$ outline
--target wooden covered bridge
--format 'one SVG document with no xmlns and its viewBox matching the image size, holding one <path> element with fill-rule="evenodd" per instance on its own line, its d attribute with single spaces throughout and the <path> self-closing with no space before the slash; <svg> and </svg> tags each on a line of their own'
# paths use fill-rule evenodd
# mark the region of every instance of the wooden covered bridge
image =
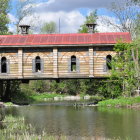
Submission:
<svg viewBox="0 0 140 140">
<path fill-rule="evenodd" d="M 116 54 L 114 53 L 113 48 L 117 41 L 121 39 L 125 42 L 130 42 L 131 38 L 129 33 L 123 33 L 120 32 L 116 33 L 95 33 L 91 34 L 87 33 L 63 34 L 42 34 L 44 35 L 38 34 L 30 35 L 25 33 L 20 35 L 0 35 L 0 80 L 9 79 L 19 79 L 23 80 L 23 79 L 27 80 L 36 79 L 47 79 L 80 78 L 102 78 L 108 76 L 108 72 L 111 67 L 107 65 L 107 61 L 111 61 L 112 57 Z"/>
</svg>

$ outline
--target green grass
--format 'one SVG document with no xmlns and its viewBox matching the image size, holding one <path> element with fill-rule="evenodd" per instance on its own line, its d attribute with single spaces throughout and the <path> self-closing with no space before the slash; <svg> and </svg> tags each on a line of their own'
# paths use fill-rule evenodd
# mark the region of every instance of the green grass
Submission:
<svg viewBox="0 0 140 140">
<path fill-rule="evenodd" d="M 1 127 L 0 132 L 0 139 L 3 140 L 55 140 L 57 139 L 62 140 L 66 140 L 66 137 L 64 136 L 51 136 L 47 135 L 44 131 L 40 134 L 38 134 L 36 133 L 34 128 L 29 124 L 30 125 L 26 125 L 25 122 L 24 118 L 20 117 L 21 118 L 17 118 L 12 116 L 6 116 L 5 120 L 0 124 Z"/>
<path fill-rule="evenodd" d="M 98 106 L 102 106 L 107 107 L 105 106 L 118 107 L 116 106 L 121 107 L 125 107 L 129 105 L 133 105 L 137 103 L 140 103 L 140 97 L 119 97 L 121 98 L 114 99 L 110 99 L 102 101 L 101 100 L 98 104 Z"/>
<path fill-rule="evenodd" d="M 7 102 L 3 104 L 6 106 L 11 106 L 15 105 L 11 102 Z"/>
</svg>

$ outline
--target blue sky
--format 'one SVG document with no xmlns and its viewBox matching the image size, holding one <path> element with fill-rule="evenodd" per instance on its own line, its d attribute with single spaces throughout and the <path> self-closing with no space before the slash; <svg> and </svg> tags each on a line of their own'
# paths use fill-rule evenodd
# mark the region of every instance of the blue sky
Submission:
<svg viewBox="0 0 140 140">
<path fill-rule="evenodd" d="M 77 32 L 80 26 L 85 20 L 85 16 L 89 14 L 90 11 L 97 9 L 97 13 L 99 17 L 98 29 L 104 32 L 109 31 L 113 31 L 112 27 L 111 26 L 109 30 L 107 25 L 106 27 L 103 22 L 101 25 L 101 23 L 102 17 L 106 17 L 113 21 L 113 22 L 117 22 L 114 20 L 116 20 L 112 13 L 107 9 L 111 6 L 112 1 L 113 2 L 119 1 L 121 0 L 32 0 L 34 5 L 33 12 L 34 10 L 33 14 L 27 17 L 26 16 L 22 22 L 22 24 L 29 24 L 32 26 L 40 26 L 44 24 L 46 22 L 54 21 L 55 22 L 58 24 L 59 18 L 61 19 L 61 32 L 64 33 L 68 33 Z M 14 24 L 15 24 L 17 19 L 16 14 L 16 2 L 19 1 L 25 1 L 23 0 L 11 0 L 11 10 L 9 14 L 12 24 L 9 25 L 10 30 L 14 32 L 15 28 Z"/>
</svg>

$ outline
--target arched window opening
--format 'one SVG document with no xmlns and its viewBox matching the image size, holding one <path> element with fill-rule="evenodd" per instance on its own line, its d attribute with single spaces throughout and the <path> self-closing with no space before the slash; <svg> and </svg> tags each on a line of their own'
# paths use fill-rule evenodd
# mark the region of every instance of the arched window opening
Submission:
<svg viewBox="0 0 140 140">
<path fill-rule="evenodd" d="M 1 73 L 7 73 L 7 61 L 6 57 L 2 57 L 1 60 Z"/>
<path fill-rule="evenodd" d="M 106 62 L 107 70 L 111 70 L 112 68 L 111 64 L 112 58 L 112 56 L 111 55 L 107 55 L 106 58 Z"/>
<path fill-rule="evenodd" d="M 40 72 L 41 70 L 41 60 L 39 56 L 38 55 L 35 59 L 35 72 Z"/>
<path fill-rule="evenodd" d="M 71 59 L 71 70 L 72 72 L 76 71 L 76 56 L 72 56 Z"/>
</svg>

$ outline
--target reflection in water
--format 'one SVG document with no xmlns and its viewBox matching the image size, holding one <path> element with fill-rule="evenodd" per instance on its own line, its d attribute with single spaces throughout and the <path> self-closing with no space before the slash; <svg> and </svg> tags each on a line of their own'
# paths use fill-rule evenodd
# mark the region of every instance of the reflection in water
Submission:
<svg viewBox="0 0 140 140">
<path fill-rule="evenodd" d="M 138 111 L 133 110 L 129 109 L 116 109 L 106 108 L 108 109 L 100 108 L 89 107 L 81 108 L 77 108 L 77 109 L 72 106 L 45 105 L 39 106 L 35 105 L 33 106 L 15 107 L 7 109 L 7 114 L 12 114 L 18 116 L 24 116 L 26 121 L 26 123 L 31 123 L 36 129 L 37 133 L 39 133 L 43 130 L 44 130 L 48 133 L 46 134 L 55 135 L 62 135 L 76 137 L 86 137 L 90 138 L 94 137 L 99 138 L 118 138 L 118 137 L 122 138 L 122 139 L 127 137 L 135 139 L 140 139 L 139 130 L 140 126 L 139 115 L 140 117 L 140 112 Z"/>
</svg>

